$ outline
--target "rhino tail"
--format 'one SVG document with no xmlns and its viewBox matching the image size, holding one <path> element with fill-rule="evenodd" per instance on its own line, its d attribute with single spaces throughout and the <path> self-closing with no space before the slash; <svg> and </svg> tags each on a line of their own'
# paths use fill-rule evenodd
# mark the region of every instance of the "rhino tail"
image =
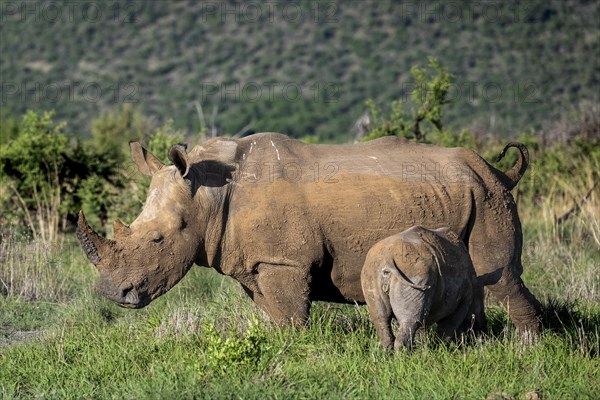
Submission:
<svg viewBox="0 0 600 400">
<path fill-rule="evenodd" d="M 497 157 L 496 162 L 499 162 L 505 155 L 507 150 L 511 147 L 517 148 L 519 151 L 519 155 L 516 164 L 503 174 L 503 182 L 510 192 L 518 183 L 525 173 L 529 164 L 529 153 L 527 148 L 524 144 L 516 142 L 509 142 Z"/>
</svg>

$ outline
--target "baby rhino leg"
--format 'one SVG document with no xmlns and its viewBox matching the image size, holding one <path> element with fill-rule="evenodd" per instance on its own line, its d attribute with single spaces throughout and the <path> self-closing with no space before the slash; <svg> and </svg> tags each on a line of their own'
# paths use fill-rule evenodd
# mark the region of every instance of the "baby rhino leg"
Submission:
<svg viewBox="0 0 600 400">
<path fill-rule="evenodd" d="M 462 301 L 458 306 L 453 313 L 438 321 L 437 324 L 437 334 L 441 337 L 447 339 L 451 339 L 465 332 L 468 326 L 465 322 L 470 306 L 471 306 L 469 297 L 469 301 Z"/>
<path fill-rule="evenodd" d="M 391 327 L 392 311 L 387 291 L 389 284 L 389 274 L 384 276 L 377 273 L 373 273 L 374 277 L 370 275 L 372 269 L 365 268 L 361 281 L 363 291 L 371 319 L 376 329 L 377 335 L 380 341 L 381 345 L 387 349 L 392 349 L 394 338 Z"/>
</svg>

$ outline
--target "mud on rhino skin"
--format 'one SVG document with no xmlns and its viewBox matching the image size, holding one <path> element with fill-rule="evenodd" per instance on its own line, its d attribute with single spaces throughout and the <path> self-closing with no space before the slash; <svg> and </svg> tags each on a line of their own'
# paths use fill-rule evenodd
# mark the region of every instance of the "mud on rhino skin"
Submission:
<svg viewBox="0 0 600 400">
<path fill-rule="evenodd" d="M 360 274 L 367 252 L 377 241 L 415 225 L 431 228 L 446 226 L 456 232 L 467 247 L 476 271 L 496 298 L 503 302 L 519 331 L 535 332 L 539 330 L 539 304 L 521 281 L 522 231 L 514 200 L 510 192 L 525 172 L 528 161 L 525 147 L 519 144 L 508 144 L 520 151 L 517 163 L 507 172 L 498 171 L 473 151 L 462 148 L 443 148 L 411 142 L 397 137 L 385 137 L 366 143 L 350 145 L 309 145 L 277 133 L 262 133 L 239 139 L 214 138 L 187 152 L 185 146 L 175 145 L 168 154 L 172 165 L 165 165 L 138 143 L 131 143 L 132 158 L 141 172 L 152 177 L 147 199 L 140 215 L 128 226 L 117 220 L 114 225 L 115 237 L 111 241 L 95 233 L 80 212 L 77 235 L 87 256 L 99 271 L 98 292 L 124 306 L 136 308 L 145 306 L 175 285 L 193 264 L 210 267 L 237 280 L 249 296 L 277 322 L 304 324 L 309 316 L 311 300 L 364 303 Z"/>
</svg>

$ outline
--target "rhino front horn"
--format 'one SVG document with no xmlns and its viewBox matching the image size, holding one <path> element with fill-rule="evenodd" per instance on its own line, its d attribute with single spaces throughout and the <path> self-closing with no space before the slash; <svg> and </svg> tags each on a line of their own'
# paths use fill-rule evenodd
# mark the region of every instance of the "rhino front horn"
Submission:
<svg viewBox="0 0 600 400">
<path fill-rule="evenodd" d="M 81 246 L 90 262 L 97 266 L 101 261 L 101 254 L 105 251 L 108 246 L 108 240 L 95 233 L 89 226 L 82 211 L 79 212 L 76 234 Z"/>
</svg>

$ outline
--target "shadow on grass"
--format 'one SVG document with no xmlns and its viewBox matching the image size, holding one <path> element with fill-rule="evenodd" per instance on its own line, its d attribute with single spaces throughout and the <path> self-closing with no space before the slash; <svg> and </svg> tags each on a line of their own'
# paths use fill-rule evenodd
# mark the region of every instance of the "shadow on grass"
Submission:
<svg viewBox="0 0 600 400">
<path fill-rule="evenodd" d="M 561 334 L 569 333 L 577 331 L 590 332 L 596 332 L 600 324 L 600 308 L 595 310 L 587 309 L 576 301 L 566 301 L 552 298 L 548 298 L 543 304 L 542 323 L 545 330 L 549 330 Z"/>
<path fill-rule="evenodd" d="M 600 352 L 600 308 L 577 301 L 567 301 L 554 298 L 546 298 L 542 303 L 542 321 L 544 337 L 554 337 L 565 343 L 571 349 L 585 356 L 597 357 Z M 318 305 L 311 316 L 313 329 L 318 330 L 324 329 L 345 335 L 361 333 L 370 337 L 375 337 L 375 331 L 366 310 L 361 307 L 323 303 Z M 463 346 L 468 346 L 478 343 L 482 340 L 489 341 L 519 340 L 516 334 L 514 326 L 509 319 L 506 311 L 500 304 L 486 308 L 486 314 L 488 321 L 488 330 L 486 335 L 476 337 L 470 334 L 449 342 Z M 449 345 L 448 341 L 436 337 L 433 326 L 424 331 L 420 330 L 419 341 L 421 345 L 426 344 L 431 348 Z"/>
<path fill-rule="evenodd" d="M 553 334 L 564 339 L 573 349 L 594 357 L 599 356 L 600 338 L 599 334 L 600 320 L 600 307 L 585 305 L 577 301 L 569 301 L 548 297 L 542 301 L 542 334 Z M 486 309 L 488 322 L 488 336 L 495 338 L 509 337 L 515 335 L 514 326 L 510 321 L 504 308 L 499 306 Z"/>
</svg>

